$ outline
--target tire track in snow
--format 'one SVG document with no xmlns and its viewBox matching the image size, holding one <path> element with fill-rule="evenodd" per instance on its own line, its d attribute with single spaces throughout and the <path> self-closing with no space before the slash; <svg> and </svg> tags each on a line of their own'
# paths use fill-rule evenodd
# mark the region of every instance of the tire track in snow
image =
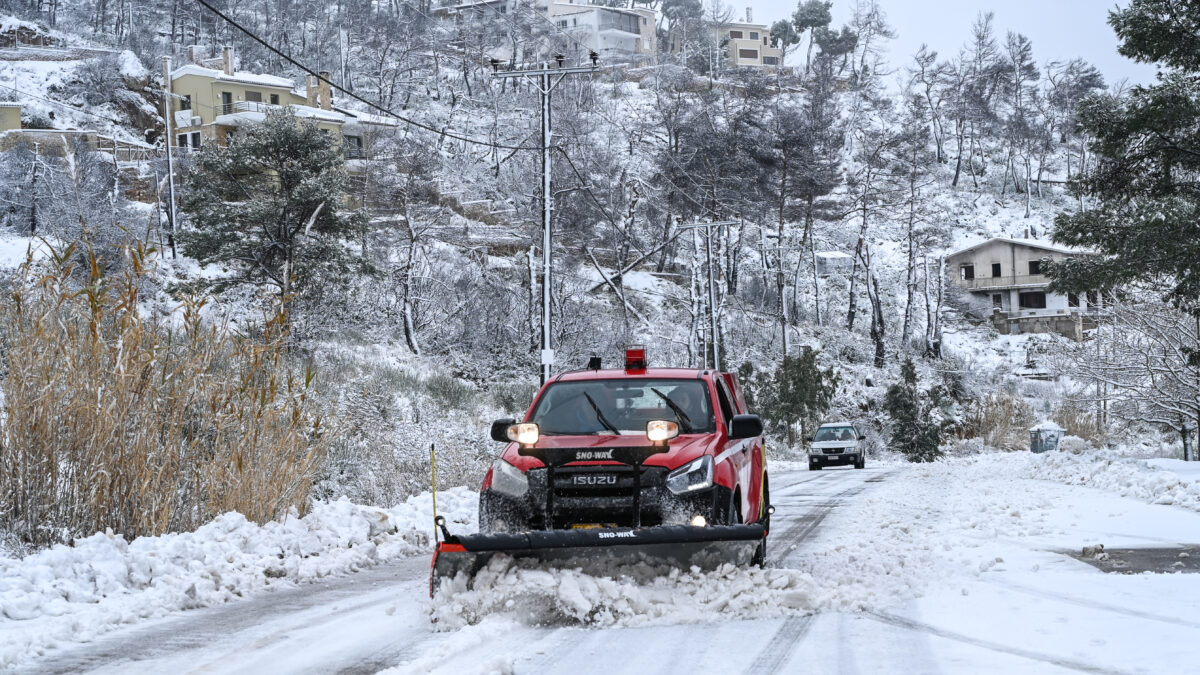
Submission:
<svg viewBox="0 0 1200 675">
<path fill-rule="evenodd" d="M 978 647 L 1012 655 L 1077 671 L 1102 675 L 1127 675 L 1127 671 L 1108 668 L 1094 664 L 1037 652 L 980 638 L 973 637 L 895 615 L 873 611 L 866 614 L 886 624 Z"/>
<path fill-rule="evenodd" d="M 794 646 L 800 642 L 808 631 L 813 621 L 814 615 L 809 614 L 788 617 L 768 641 L 748 668 L 745 673 L 757 675 L 771 675 L 778 672 L 792 652 Z"/>
<path fill-rule="evenodd" d="M 1027 594 L 1039 598 L 1046 598 L 1075 605 L 1124 615 L 1137 618 L 1161 622 L 1178 626 L 1200 629 L 1200 622 L 1196 622 L 1185 619 L 1160 615 L 1127 608 L 1084 598 L 1075 597 L 1049 590 L 1040 589 L 1015 583 L 992 580 L 984 580 L 988 583 L 1007 589 Z"/>
<path fill-rule="evenodd" d="M 795 545 L 809 537 L 830 513 L 847 499 L 856 496 L 868 488 L 870 483 L 877 483 L 883 481 L 891 472 L 873 476 L 850 487 L 825 497 L 825 501 L 814 505 L 808 512 L 798 516 L 792 524 L 779 535 L 777 546 L 788 547 L 785 554 L 781 557 L 776 559 L 776 563 L 782 563 L 792 558 L 796 551 Z M 849 474 L 856 477 L 861 474 Z"/>
</svg>

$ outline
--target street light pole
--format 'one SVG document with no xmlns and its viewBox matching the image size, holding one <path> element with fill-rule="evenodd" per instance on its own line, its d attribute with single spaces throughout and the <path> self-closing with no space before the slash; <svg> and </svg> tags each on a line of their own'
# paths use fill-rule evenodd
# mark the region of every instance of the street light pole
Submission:
<svg viewBox="0 0 1200 675">
<path fill-rule="evenodd" d="M 706 262 L 708 269 L 708 287 L 711 339 L 712 366 L 714 370 L 720 370 L 721 364 L 719 343 L 718 322 L 716 302 L 716 287 L 712 254 L 712 228 L 717 227 L 736 224 L 737 221 L 707 221 L 697 222 L 678 229 L 704 229 L 706 236 Z"/>
<path fill-rule="evenodd" d="M 551 122 L 551 95 L 554 88 L 568 75 L 596 73 L 598 55 L 594 51 L 590 55 L 592 66 L 563 68 L 564 57 L 560 54 L 555 57 L 556 67 L 552 69 L 549 62 L 544 62 L 536 68 L 499 71 L 499 60 L 492 59 L 493 76 L 501 79 L 521 77 L 532 81 L 540 96 L 542 171 L 542 221 L 543 231 L 542 292 L 541 383 L 545 383 L 550 377 L 554 359 L 551 337 L 551 304 L 552 300 L 551 281 L 552 223 L 553 197 L 551 190 L 552 161 L 551 156 L 552 127 Z"/>
</svg>

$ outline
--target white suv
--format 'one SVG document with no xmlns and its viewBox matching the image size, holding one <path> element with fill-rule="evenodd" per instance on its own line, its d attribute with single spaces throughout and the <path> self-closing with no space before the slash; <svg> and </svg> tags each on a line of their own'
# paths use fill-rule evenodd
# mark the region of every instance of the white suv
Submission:
<svg viewBox="0 0 1200 675">
<path fill-rule="evenodd" d="M 850 422 L 837 422 L 823 424 L 817 429 L 816 434 L 812 437 L 808 454 L 810 470 L 819 470 L 825 466 L 852 464 L 855 469 L 863 469 L 865 465 L 865 458 L 858 442 L 865 439 Z"/>
</svg>

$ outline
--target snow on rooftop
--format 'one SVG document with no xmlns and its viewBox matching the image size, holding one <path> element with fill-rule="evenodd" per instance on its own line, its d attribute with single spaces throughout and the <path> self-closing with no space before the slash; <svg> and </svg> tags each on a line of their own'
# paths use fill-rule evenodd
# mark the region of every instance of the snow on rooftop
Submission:
<svg viewBox="0 0 1200 675">
<path fill-rule="evenodd" d="M 172 81 L 186 75 L 195 75 L 218 80 L 254 84 L 265 86 L 284 88 L 291 90 L 295 85 L 292 79 L 270 75 L 254 73 L 243 71 L 235 71 L 233 75 L 227 75 L 223 71 L 192 64 L 188 64 L 175 69 L 171 75 Z"/>
<path fill-rule="evenodd" d="M 1048 240 L 1025 238 L 995 237 L 979 241 L 964 248 L 953 252 L 948 255 L 952 256 L 962 254 L 994 242 L 1003 242 L 1069 254 L 1094 254 L 1094 252 L 1079 248 L 1054 243 Z"/>
<path fill-rule="evenodd" d="M 0 18 L 0 32 L 5 32 L 14 31 L 22 28 L 37 32 L 44 32 L 43 29 L 36 24 L 31 22 L 22 20 L 10 15 L 6 15 Z"/>
</svg>

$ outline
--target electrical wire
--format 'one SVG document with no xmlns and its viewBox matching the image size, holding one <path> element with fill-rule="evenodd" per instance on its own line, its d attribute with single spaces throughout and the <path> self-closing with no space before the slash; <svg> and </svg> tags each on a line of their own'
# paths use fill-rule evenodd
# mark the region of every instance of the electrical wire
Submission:
<svg viewBox="0 0 1200 675">
<path fill-rule="evenodd" d="M 542 150 L 542 146 L 517 146 L 491 142 L 460 135 L 430 126 L 398 114 L 349 91 L 302 64 L 283 52 L 214 7 L 206 0 L 196 0 L 199 4 L 275 54 L 301 70 L 336 89 L 343 94 L 373 109 L 407 124 L 436 134 L 464 142 L 498 149 L 515 150 Z"/>
</svg>

